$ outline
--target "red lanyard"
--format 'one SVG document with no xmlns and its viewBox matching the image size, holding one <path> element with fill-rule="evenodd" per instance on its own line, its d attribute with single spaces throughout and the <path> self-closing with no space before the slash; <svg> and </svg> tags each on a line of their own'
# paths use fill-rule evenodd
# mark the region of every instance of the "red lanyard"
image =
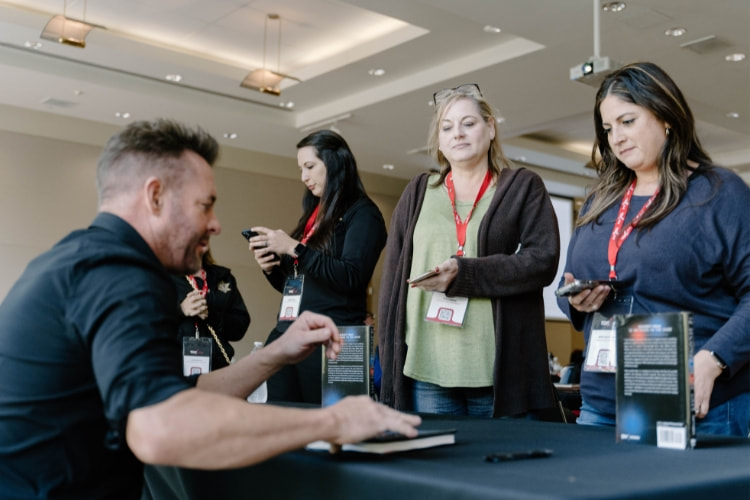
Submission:
<svg viewBox="0 0 750 500">
<path fill-rule="evenodd" d="M 462 221 L 456 209 L 455 192 L 452 176 L 452 172 L 449 172 L 445 179 L 445 184 L 452 206 L 456 228 L 456 232 L 458 243 L 458 249 L 456 255 L 460 257 L 464 255 L 463 249 L 466 241 L 466 231 L 471 217 L 475 208 L 490 184 L 492 179 L 491 171 L 488 169 L 478 193 L 475 201 L 471 209 L 464 220 Z"/>
<path fill-rule="evenodd" d="M 303 245 L 306 244 L 315 231 L 317 227 L 316 221 L 320 206 L 319 204 L 315 208 L 308 219 L 306 223 L 305 228 L 301 242 Z M 294 262 L 295 270 L 299 260 L 295 258 Z M 296 270 L 295 273 L 296 276 Z"/>
<path fill-rule="evenodd" d="M 201 269 L 200 272 L 201 278 L 203 282 L 203 285 L 201 289 L 198 288 L 196 279 L 193 275 L 188 275 L 187 277 L 190 282 L 195 290 L 199 291 L 204 298 L 205 298 L 208 292 L 208 288 L 205 269 Z"/>
<path fill-rule="evenodd" d="M 609 240 L 608 249 L 608 261 L 610 266 L 609 277 L 610 280 L 616 280 L 617 276 L 615 270 L 615 265 L 617 260 L 617 256 L 622 245 L 634 228 L 639 222 L 658 194 L 660 189 L 658 188 L 631 221 L 623 232 L 623 227 L 624 223 L 636 185 L 636 179 L 631 184 L 623 197 L 615 223 Z"/>
<path fill-rule="evenodd" d="M 204 298 L 205 298 L 208 292 L 208 288 L 205 269 L 200 270 L 201 277 L 203 284 L 201 289 L 198 288 L 196 278 L 192 275 L 187 275 L 186 277 L 191 284 L 195 290 L 199 291 Z M 195 324 L 195 334 L 196 338 L 199 338 L 199 326 L 196 318 Z"/>
</svg>

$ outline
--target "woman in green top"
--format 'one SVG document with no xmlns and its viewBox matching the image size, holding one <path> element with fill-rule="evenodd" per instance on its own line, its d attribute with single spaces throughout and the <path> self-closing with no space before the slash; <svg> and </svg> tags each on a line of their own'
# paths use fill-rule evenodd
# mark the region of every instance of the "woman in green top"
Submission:
<svg viewBox="0 0 750 500">
<path fill-rule="evenodd" d="M 442 90 L 434 95 L 435 112 L 429 135 L 429 151 L 440 167 L 440 174 L 420 174 L 407 187 L 393 213 L 387 245 L 379 304 L 380 324 L 379 348 L 382 368 L 381 400 L 393 407 L 427 413 L 492 416 L 519 416 L 556 406 L 548 369 L 542 289 L 554 279 L 559 257 L 559 236 L 556 218 L 547 192 L 539 176 L 525 169 L 511 169 L 501 150 L 494 113 L 475 84 Z M 409 279 L 431 269 L 435 275 L 419 281 Z"/>
</svg>

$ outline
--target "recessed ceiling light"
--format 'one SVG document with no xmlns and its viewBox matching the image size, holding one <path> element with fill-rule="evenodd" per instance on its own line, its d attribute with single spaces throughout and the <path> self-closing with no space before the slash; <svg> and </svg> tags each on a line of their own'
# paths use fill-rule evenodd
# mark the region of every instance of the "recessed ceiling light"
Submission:
<svg viewBox="0 0 750 500">
<path fill-rule="evenodd" d="M 294 106 L 295 105 L 294 102 L 290 101 L 283 101 L 279 103 L 279 105 L 280 107 L 288 109 L 292 109 Z"/>
<path fill-rule="evenodd" d="M 39 42 L 26 41 L 24 44 L 25 47 L 35 49 L 33 50 L 38 50 L 42 48 L 43 44 Z"/>
<path fill-rule="evenodd" d="M 606 12 L 620 12 L 626 8 L 625 2 L 614 1 L 616 2 L 609 2 L 602 5 L 602 10 Z"/>
<path fill-rule="evenodd" d="M 233 132 L 227 132 L 223 134 L 224 137 L 232 140 L 237 138 L 238 136 L 238 134 Z"/>
<path fill-rule="evenodd" d="M 380 68 L 373 68 L 368 71 L 368 75 L 379 77 L 379 76 L 383 76 L 386 72 L 384 69 Z"/>
<path fill-rule="evenodd" d="M 84 92 L 83 91 L 78 89 L 74 89 L 73 92 L 76 96 L 79 96 L 84 94 Z"/>
<path fill-rule="evenodd" d="M 665 31 L 665 35 L 668 36 L 676 37 L 683 36 L 688 31 L 684 28 L 680 27 L 674 27 L 666 30 Z"/>
<path fill-rule="evenodd" d="M 735 118 L 735 119 L 740 117 L 739 113 L 735 112 L 730 112 L 725 115 L 729 118 Z"/>
<path fill-rule="evenodd" d="M 183 79 L 182 75 L 178 74 L 167 74 L 165 77 L 166 80 L 173 82 L 179 82 Z"/>
<path fill-rule="evenodd" d="M 384 164 L 383 167 L 384 170 L 388 170 L 391 171 L 395 169 L 395 166 L 392 164 Z"/>
<path fill-rule="evenodd" d="M 747 56 L 743 53 L 735 53 L 725 56 L 725 60 L 729 62 L 738 62 L 743 61 L 746 57 Z"/>
<path fill-rule="evenodd" d="M 124 119 L 130 118 L 130 116 L 131 116 L 129 112 L 117 112 L 116 111 L 115 116 L 119 118 Z"/>
<path fill-rule="evenodd" d="M 489 25 L 485 25 L 483 29 L 484 32 L 489 33 L 499 33 L 501 32 L 501 28 L 495 26 Z"/>
<path fill-rule="evenodd" d="M 504 117 L 500 116 L 496 118 L 496 122 L 499 124 L 501 124 L 505 123 L 506 119 Z"/>
</svg>

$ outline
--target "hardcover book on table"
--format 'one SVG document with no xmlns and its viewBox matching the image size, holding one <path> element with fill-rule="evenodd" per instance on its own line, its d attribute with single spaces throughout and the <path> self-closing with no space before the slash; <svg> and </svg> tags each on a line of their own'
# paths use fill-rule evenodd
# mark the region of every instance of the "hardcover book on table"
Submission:
<svg viewBox="0 0 750 500">
<path fill-rule="evenodd" d="M 383 454 L 455 444 L 456 428 L 446 428 L 444 429 L 420 429 L 417 437 L 411 438 L 395 433 L 385 433 L 377 437 L 356 443 L 341 445 L 341 451 L 346 451 L 364 453 Z M 316 451 L 331 451 L 331 445 L 324 441 L 316 441 L 307 445 L 305 449 Z"/>
<path fill-rule="evenodd" d="M 369 395 L 374 398 L 374 388 L 372 376 L 373 327 L 364 325 L 355 325 L 337 326 L 343 341 L 341 351 L 336 360 L 327 359 L 323 350 L 321 378 L 322 406 L 330 406 L 348 395 Z"/>
<path fill-rule="evenodd" d="M 615 315 L 617 351 L 616 390 L 616 436 L 618 442 L 636 442 L 656 445 L 665 448 L 685 449 L 695 447 L 695 434 L 692 381 L 692 363 L 693 349 L 692 316 L 689 312 L 632 315 Z"/>
</svg>

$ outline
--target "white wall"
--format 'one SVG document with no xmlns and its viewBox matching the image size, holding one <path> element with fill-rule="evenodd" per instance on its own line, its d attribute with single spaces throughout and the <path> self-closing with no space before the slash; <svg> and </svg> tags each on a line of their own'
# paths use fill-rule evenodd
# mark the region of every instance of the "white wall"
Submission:
<svg viewBox="0 0 750 500">
<path fill-rule="evenodd" d="M 96 214 L 95 165 L 102 147 L 0 130 L 0 277 L 0 302 L 4 298 L 30 260 L 46 250 L 72 230 L 88 226 Z M 212 240 L 212 253 L 219 263 L 232 269 L 252 318 L 251 325 L 245 338 L 235 345 L 238 355 L 249 353 L 253 340 L 264 340 L 274 325 L 280 296 L 266 281 L 241 236 L 239 231 L 254 224 L 290 230 L 300 216 L 302 195 L 305 188 L 298 179 L 298 168 L 294 157 L 285 158 L 224 149 L 215 169 L 218 195 L 216 209 L 223 232 Z M 403 185 L 382 179 L 362 176 L 367 188 L 388 222 Z M 373 279 L 373 310 L 376 304 L 380 273 L 380 263 Z M 251 169 L 279 174 L 254 173 Z"/>
</svg>

